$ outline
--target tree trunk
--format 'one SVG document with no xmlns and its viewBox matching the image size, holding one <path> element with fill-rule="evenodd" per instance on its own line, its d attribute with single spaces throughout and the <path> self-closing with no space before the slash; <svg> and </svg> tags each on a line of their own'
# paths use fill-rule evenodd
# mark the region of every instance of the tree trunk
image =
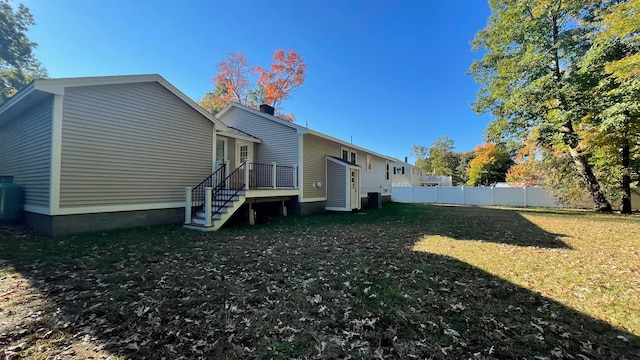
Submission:
<svg viewBox="0 0 640 360">
<path fill-rule="evenodd" d="M 582 155 L 574 148 L 570 148 L 570 152 L 574 162 L 576 165 L 588 192 L 593 205 L 594 210 L 598 212 L 612 212 L 612 207 L 606 198 L 594 174 L 590 165 L 584 155 Z"/>
<path fill-rule="evenodd" d="M 621 209 L 622 214 L 632 214 L 631 201 L 631 193 L 630 158 L 630 147 L 627 141 L 622 148 L 622 164 L 623 170 L 621 186 L 623 191 Z"/>
<path fill-rule="evenodd" d="M 598 182 L 586 157 L 580 152 L 578 135 L 573 128 L 571 120 L 567 120 L 559 130 L 562 135 L 563 141 L 568 147 L 571 156 L 587 189 L 595 211 L 600 212 L 612 212 L 612 208 L 605 196 Z M 552 30 L 552 38 L 554 46 L 552 50 L 551 69 L 553 77 L 558 89 L 562 88 L 562 74 L 560 64 L 560 56 L 558 48 L 559 38 L 559 28 L 557 15 L 550 10 Z M 558 100 L 560 109 L 567 111 L 564 97 L 560 91 Z M 558 11 L 562 3 L 558 2 Z"/>
<path fill-rule="evenodd" d="M 562 130 L 564 143 L 568 146 L 570 154 L 586 187 L 592 202 L 594 210 L 598 212 L 612 212 L 612 208 L 611 205 L 606 198 L 592 169 L 586 157 L 578 149 L 579 142 L 576 134 L 570 121 L 563 126 Z"/>
</svg>

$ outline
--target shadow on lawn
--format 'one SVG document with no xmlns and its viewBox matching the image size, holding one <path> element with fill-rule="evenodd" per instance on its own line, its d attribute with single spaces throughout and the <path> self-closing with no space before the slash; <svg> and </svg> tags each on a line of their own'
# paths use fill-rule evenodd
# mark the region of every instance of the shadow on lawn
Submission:
<svg viewBox="0 0 640 360">
<path fill-rule="evenodd" d="M 132 358 L 290 358 L 374 358 L 470 358 L 485 359 L 585 357 L 591 359 L 632 359 L 640 352 L 640 338 L 452 258 L 410 251 L 414 241 L 426 234 L 489 241 L 492 233 L 501 242 L 523 246 L 566 247 L 560 240 L 507 211 L 489 209 L 486 217 L 472 217 L 465 207 L 389 206 L 387 210 L 301 218 L 279 219 L 272 224 L 251 228 L 232 228 L 213 234 L 191 233 L 175 227 L 152 227 L 56 239 L 0 237 L 0 261 L 12 266 L 48 297 L 51 315 L 59 307 L 62 313 L 43 317 L 26 326 L 27 332 L 14 331 L 0 336 L 8 340 L 0 348 L 24 342 L 27 355 L 35 357 L 43 340 L 63 334 L 67 339 L 50 346 L 64 346 L 72 339 L 88 337 L 96 344 L 103 344 L 110 353 Z M 535 240 L 518 240 L 523 230 Z M 490 226 L 495 218 L 501 220 L 498 227 Z M 55 330 L 50 335 L 41 328 Z"/>
</svg>

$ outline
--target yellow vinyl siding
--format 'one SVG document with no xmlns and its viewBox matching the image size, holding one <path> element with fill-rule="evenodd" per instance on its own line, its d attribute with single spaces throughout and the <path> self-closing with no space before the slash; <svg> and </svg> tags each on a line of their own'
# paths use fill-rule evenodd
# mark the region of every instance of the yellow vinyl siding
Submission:
<svg viewBox="0 0 640 360">
<path fill-rule="evenodd" d="M 303 198 L 310 198 L 326 197 L 326 156 L 340 157 L 341 148 L 340 144 L 309 134 L 304 134 L 303 139 Z M 321 187 L 313 187 L 313 183 L 321 182 Z"/>
<path fill-rule="evenodd" d="M 213 124 L 159 84 L 152 82 L 128 84 L 91 86 L 67 88 L 64 97 L 62 135 L 60 194 L 60 208 L 162 203 L 184 201 L 184 186 L 194 186 L 211 173 L 212 168 L 213 134 Z"/>
<path fill-rule="evenodd" d="M 49 96 L 44 100 L 31 107 L 24 112 L 0 126 L 0 176 L 14 176 L 14 183 L 24 186 L 25 194 L 25 204 L 48 207 L 49 203 L 50 188 L 51 140 L 53 96 Z"/>
</svg>

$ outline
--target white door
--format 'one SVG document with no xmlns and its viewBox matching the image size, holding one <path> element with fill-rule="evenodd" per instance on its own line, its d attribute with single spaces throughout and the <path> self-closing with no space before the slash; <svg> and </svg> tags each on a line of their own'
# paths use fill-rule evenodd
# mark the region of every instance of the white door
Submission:
<svg viewBox="0 0 640 360">
<path fill-rule="evenodd" d="M 245 161 L 249 163 L 253 161 L 252 156 L 252 145 L 251 143 L 243 142 L 237 142 L 236 147 L 236 167 L 238 167 Z"/>
<path fill-rule="evenodd" d="M 361 205 L 360 198 L 360 170 L 356 168 L 350 168 L 350 199 L 351 209 L 360 209 Z"/>
</svg>

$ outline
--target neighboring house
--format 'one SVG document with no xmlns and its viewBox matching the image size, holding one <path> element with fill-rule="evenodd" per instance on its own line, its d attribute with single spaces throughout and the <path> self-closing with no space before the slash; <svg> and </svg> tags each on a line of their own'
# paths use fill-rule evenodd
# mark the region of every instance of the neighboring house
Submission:
<svg viewBox="0 0 640 360">
<path fill-rule="evenodd" d="M 404 161 L 399 160 L 395 160 L 393 164 L 393 169 L 392 182 L 394 186 L 420 186 L 421 180 L 424 175 L 422 170 L 407 162 L 406 156 Z"/>
<path fill-rule="evenodd" d="M 290 164 L 298 168 L 298 192 L 296 213 L 305 214 L 327 210 L 336 211 L 349 211 L 366 206 L 369 192 L 381 193 L 383 200 L 390 200 L 392 165 L 395 159 L 338 139 L 314 130 L 278 118 L 273 116 L 273 108 L 262 106 L 260 111 L 232 102 L 215 116 L 228 126 L 250 134 L 262 140 L 249 152 L 254 154 L 251 159 L 258 163 L 272 163 Z"/>
<path fill-rule="evenodd" d="M 216 230 L 239 209 L 248 209 L 248 218 L 253 221 L 253 204 L 264 202 L 278 203 L 285 215 L 288 207 L 300 214 L 329 210 L 358 210 L 366 201 L 368 192 L 378 192 L 390 200 L 393 159 L 326 135 L 237 104 L 230 105 L 214 117 L 159 75 L 133 75 L 36 80 L 0 106 L 0 176 L 14 176 L 14 182 L 25 188 L 24 211 L 27 225 L 51 236 L 135 226 L 182 222 L 192 228 Z"/>
</svg>

